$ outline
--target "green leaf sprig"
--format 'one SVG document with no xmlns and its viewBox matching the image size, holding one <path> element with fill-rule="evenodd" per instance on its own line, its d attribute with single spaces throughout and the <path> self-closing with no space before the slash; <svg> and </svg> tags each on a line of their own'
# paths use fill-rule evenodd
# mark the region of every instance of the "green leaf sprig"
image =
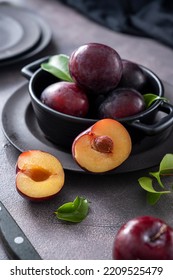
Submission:
<svg viewBox="0 0 173 280">
<path fill-rule="evenodd" d="M 73 81 L 69 72 L 69 65 L 68 67 L 69 61 L 69 56 L 62 54 L 58 54 L 60 55 L 55 55 L 50 57 L 47 63 L 42 63 L 41 66 L 42 69 L 50 73 L 61 80 L 71 82 Z"/>
<path fill-rule="evenodd" d="M 146 106 L 146 108 L 148 108 L 157 100 L 169 101 L 166 99 L 168 98 L 162 97 L 161 97 L 157 95 L 150 93 L 145 94 L 143 95 Z"/>
<path fill-rule="evenodd" d="M 55 213 L 57 218 L 61 220 L 77 223 L 78 223 L 85 219 L 88 214 L 89 208 L 89 204 L 87 199 L 82 197 L 77 196 L 74 200 L 73 202 L 69 202 L 64 204 L 57 209 Z"/>
<path fill-rule="evenodd" d="M 138 179 L 138 181 L 140 185 L 147 193 L 147 200 L 149 204 L 153 205 L 159 200 L 162 195 L 171 193 L 171 190 L 167 190 L 161 180 L 161 176 L 168 176 L 173 175 L 173 154 L 166 154 L 161 161 L 159 166 L 159 170 L 156 172 L 149 172 L 149 176 L 150 174 L 156 181 L 158 185 L 157 184 L 157 189 L 161 188 L 161 190 L 155 190 L 153 186 L 153 180 L 149 177 L 142 177 Z"/>
</svg>

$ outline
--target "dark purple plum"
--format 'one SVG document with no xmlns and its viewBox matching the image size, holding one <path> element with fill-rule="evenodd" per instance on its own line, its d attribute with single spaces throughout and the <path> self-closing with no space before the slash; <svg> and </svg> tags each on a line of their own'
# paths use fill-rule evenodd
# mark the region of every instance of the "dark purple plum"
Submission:
<svg viewBox="0 0 173 280">
<path fill-rule="evenodd" d="M 70 115 L 78 117 L 85 117 L 88 112 L 89 106 L 88 98 L 84 91 L 80 88 L 74 83 L 61 81 L 56 83 L 52 84 L 46 88 L 45 88 L 40 97 L 42 102 L 43 103 L 49 107 L 59 112 Z"/>
<path fill-rule="evenodd" d="M 167 224 L 162 220 L 158 218 L 150 216 L 142 216 L 130 220 L 120 228 L 114 240 L 113 247 L 113 259 L 120 260 L 173 260 L 173 229 Z"/>
<path fill-rule="evenodd" d="M 121 87 L 126 87 L 135 89 L 140 92 L 142 92 L 145 87 L 147 83 L 147 78 L 144 72 L 141 67 L 137 64 L 133 62 L 126 60 L 122 60 L 123 70 L 122 76 L 120 82 L 118 86 Z"/>
<path fill-rule="evenodd" d="M 98 94 L 107 92 L 115 88 L 118 84 L 121 78 L 122 74 L 122 62 L 120 57 L 118 53 L 112 48 L 108 46 L 102 44 L 96 43 L 91 43 L 81 46 L 71 54 L 69 61 L 69 70 L 72 77 L 75 82 L 80 86 L 86 90 Z"/>
<path fill-rule="evenodd" d="M 133 116 L 141 112 L 146 109 L 144 98 L 142 94 L 141 94 L 137 91 L 133 89 L 127 88 L 120 88 L 111 92 L 105 99 L 101 104 L 98 109 L 98 112 L 99 118 L 111 118 L 116 119 L 128 117 Z"/>
</svg>

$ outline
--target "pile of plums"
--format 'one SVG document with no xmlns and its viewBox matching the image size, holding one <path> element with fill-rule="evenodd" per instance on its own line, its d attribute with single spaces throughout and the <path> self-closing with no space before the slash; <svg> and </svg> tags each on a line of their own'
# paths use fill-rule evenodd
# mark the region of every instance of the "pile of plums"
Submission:
<svg viewBox="0 0 173 280">
<path fill-rule="evenodd" d="M 112 48 L 106 45 L 98 43 L 90 43 L 85 45 L 81 46 L 72 53 L 69 59 L 69 72 L 74 82 L 61 81 L 45 89 L 42 94 L 41 97 L 42 102 L 48 106 L 62 113 L 78 117 L 85 117 L 102 119 L 103 118 L 110 118 L 117 119 L 132 116 L 145 110 L 145 102 L 142 94 L 147 81 L 147 77 L 141 67 L 137 64 L 127 60 L 121 59 L 120 55 Z"/>
</svg>

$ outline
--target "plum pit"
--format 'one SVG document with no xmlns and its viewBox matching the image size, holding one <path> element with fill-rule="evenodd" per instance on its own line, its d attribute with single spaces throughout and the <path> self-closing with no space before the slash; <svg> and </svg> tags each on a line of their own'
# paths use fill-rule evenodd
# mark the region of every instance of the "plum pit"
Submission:
<svg viewBox="0 0 173 280">
<path fill-rule="evenodd" d="M 95 150 L 102 153 L 111 153 L 113 149 L 113 140 L 109 137 L 105 135 L 100 136 L 94 137 L 91 143 L 91 147 Z"/>
</svg>

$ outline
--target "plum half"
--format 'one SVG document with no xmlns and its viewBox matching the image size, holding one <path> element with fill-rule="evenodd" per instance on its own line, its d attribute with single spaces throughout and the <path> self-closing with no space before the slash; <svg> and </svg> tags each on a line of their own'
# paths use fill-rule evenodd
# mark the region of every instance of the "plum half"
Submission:
<svg viewBox="0 0 173 280">
<path fill-rule="evenodd" d="M 60 192 L 64 184 L 65 178 L 65 174 L 62 166 L 60 161 L 55 157 L 49 153 L 38 150 L 29 150 L 21 153 L 17 159 L 16 168 L 16 188 L 19 194 L 26 198 L 30 200 L 37 201 L 41 201 L 49 199 L 53 197 Z"/>
<path fill-rule="evenodd" d="M 119 122 L 115 120 L 111 119 L 103 119 L 98 121 L 92 126 L 78 135 L 74 140 L 72 146 L 72 155 L 74 159 L 78 164 L 81 168 L 92 173 L 103 173 L 114 169 L 123 163 L 129 156 L 131 152 L 132 146 L 131 138 L 128 132 L 124 126 Z"/>
</svg>

